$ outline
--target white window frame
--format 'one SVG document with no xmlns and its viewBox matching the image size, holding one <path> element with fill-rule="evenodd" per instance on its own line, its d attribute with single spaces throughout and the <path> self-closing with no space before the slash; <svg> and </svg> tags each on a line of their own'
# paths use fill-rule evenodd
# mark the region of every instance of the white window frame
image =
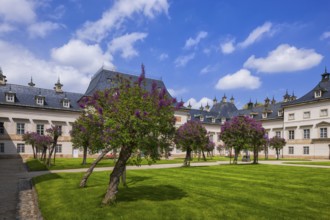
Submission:
<svg viewBox="0 0 330 220">
<path fill-rule="evenodd" d="M 309 152 L 309 146 L 303 146 L 303 154 L 305 155 L 309 155 L 310 150 Z"/>
<path fill-rule="evenodd" d="M 281 138 L 281 131 L 276 131 L 275 133 L 275 137 L 276 136 L 280 138 Z"/>
<path fill-rule="evenodd" d="M 327 128 L 320 128 L 320 138 L 328 138 L 328 135 Z"/>
<path fill-rule="evenodd" d="M 204 117 L 202 116 L 200 116 L 200 121 L 204 121 Z"/>
<path fill-rule="evenodd" d="M 294 113 L 290 113 L 289 115 L 288 113 L 288 120 L 294 120 L 295 119 L 294 115 L 295 117 Z"/>
<path fill-rule="evenodd" d="M 293 146 L 289 146 L 288 149 L 288 154 L 292 154 L 293 156 L 294 152 L 294 147 Z"/>
<path fill-rule="evenodd" d="M 25 153 L 25 144 L 20 143 L 18 144 L 17 145 L 17 153 Z"/>
<path fill-rule="evenodd" d="M 25 132 L 25 123 L 17 123 L 16 126 L 16 134 L 21 135 L 23 135 Z"/>
<path fill-rule="evenodd" d="M 328 116 L 328 109 L 321 109 L 320 112 L 320 117 L 324 117 Z"/>
<path fill-rule="evenodd" d="M 40 135 L 44 135 L 44 124 L 37 124 L 36 127 L 36 132 Z"/>
<path fill-rule="evenodd" d="M 5 147 L 4 143 L 0 143 L 0 153 L 5 153 Z"/>
<path fill-rule="evenodd" d="M 310 117 L 310 111 L 307 111 L 303 113 L 303 118 L 305 119 L 309 119 Z"/>
<path fill-rule="evenodd" d="M 295 138 L 295 132 L 296 131 L 292 130 L 287 131 L 289 132 L 289 140 L 294 140 Z"/>
<path fill-rule="evenodd" d="M 322 91 L 320 90 L 318 90 L 314 92 L 314 97 L 316 98 L 320 98 L 322 95 Z"/>
<path fill-rule="evenodd" d="M 36 97 L 36 104 L 39 105 L 44 105 L 44 98 L 42 97 Z"/>
<path fill-rule="evenodd" d="M 70 101 L 68 100 L 63 100 L 63 107 L 66 108 L 70 108 Z"/>
<path fill-rule="evenodd" d="M 262 113 L 262 117 L 263 119 L 267 118 L 268 114 L 266 113 Z"/>
<path fill-rule="evenodd" d="M 282 111 L 278 111 L 278 115 L 279 117 L 283 116 L 283 111 L 281 110 Z"/>
<path fill-rule="evenodd" d="M 13 102 L 11 103 L 15 102 L 15 95 L 13 94 L 6 94 L 6 102 Z"/>
<path fill-rule="evenodd" d="M 310 139 L 310 129 L 303 129 L 303 138 L 306 139 Z"/>
<path fill-rule="evenodd" d="M 62 145 L 61 144 L 57 144 L 55 147 L 55 153 L 62 153 Z"/>
<path fill-rule="evenodd" d="M 221 118 L 221 124 L 224 124 L 226 122 L 226 118 L 222 117 L 224 118 Z"/>
<path fill-rule="evenodd" d="M 216 120 L 213 116 L 212 118 L 212 123 L 215 123 L 215 119 Z"/>
</svg>

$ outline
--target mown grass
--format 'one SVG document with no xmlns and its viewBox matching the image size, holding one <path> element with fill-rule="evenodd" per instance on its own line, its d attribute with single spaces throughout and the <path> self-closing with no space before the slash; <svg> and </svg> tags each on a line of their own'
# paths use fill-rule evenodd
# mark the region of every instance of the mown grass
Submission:
<svg viewBox="0 0 330 220">
<path fill-rule="evenodd" d="M 57 219 L 169 219 L 313 219 L 327 219 L 330 215 L 330 169 L 260 165 L 220 165 L 222 166 L 139 170 L 127 170 L 128 189 L 120 186 L 115 206 L 102 206 L 101 202 L 107 187 L 109 172 L 101 172 L 93 173 L 88 183 L 88 187 L 81 189 L 77 186 L 83 173 L 49 174 L 34 178 L 34 182 L 38 193 L 39 204 L 43 216 L 46 220 Z"/>
<path fill-rule="evenodd" d="M 95 159 L 93 158 L 87 158 L 87 163 L 86 165 L 82 165 L 82 158 L 56 158 L 55 163 L 49 168 L 46 167 L 40 160 L 34 159 L 27 160 L 26 163 L 27 166 L 30 171 L 40 171 L 49 169 L 50 170 L 76 169 L 82 168 L 86 168 L 90 167 L 90 166 Z M 158 161 L 157 160 L 155 164 L 170 164 L 183 163 L 184 159 L 185 158 L 175 158 L 173 159 L 163 159 Z M 193 159 L 192 163 L 199 162 L 208 162 L 225 161 L 229 160 L 228 158 L 224 157 L 214 157 L 210 158 L 207 158 L 207 161 L 202 160 L 199 160 L 196 158 Z M 113 159 L 103 159 L 98 163 L 97 167 L 113 167 L 115 163 Z M 141 165 L 148 165 L 148 161 L 144 160 L 143 159 Z"/>
<path fill-rule="evenodd" d="M 310 165 L 317 165 L 326 166 L 330 166 L 330 161 L 313 161 L 307 162 L 309 161 L 306 161 L 302 162 L 285 162 L 285 164 L 295 164 Z"/>
</svg>

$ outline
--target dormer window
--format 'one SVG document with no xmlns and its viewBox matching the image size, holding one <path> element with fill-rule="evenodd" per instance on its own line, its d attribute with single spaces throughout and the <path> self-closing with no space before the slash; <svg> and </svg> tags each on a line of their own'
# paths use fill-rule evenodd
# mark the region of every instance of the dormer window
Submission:
<svg viewBox="0 0 330 220">
<path fill-rule="evenodd" d="M 63 107 L 66 108 L 70 108 L 70 101 L 66 99 L 64 100 L 63 101 Z"/>
<path fill-rule="evenodd" d="M 15 101 L 15 93 L 6 93 L 6 102 L 10 102 L 14 103 Z"/>
<path fill-rule="evenodd" d="M 212 123 L 215 123 L 216 120 L 213 116 L 212 119 Z"/>
<path fill-rule="evenodd" d="M 281 109 L 279 112 L 278 110 L 278 115 L 279 117 L 283 116 L 283 111 Z"/>
<path fill-rule="evenodd" d="M 262 117 L 263 119 L 267 118 L 268 114 L 265 112 L 266 113 L 262 113 Z"/>
<path fill-rule="evenodd" d="M 204 121 L 204 118 L 201 114 L 200 119 L 200 121 Z"/>
<path fill-rule="evenodd" d="M 191 120 L 191 115 L 189 113 L 187 119 L 188 121 Z"/>
<path fill-rule="evenodd" d="M 322 91 L 320 90 L 318 90 L 314 92 L 314 97 L 316 98 L 320 98 L 322 95 Z"/>
<path fill-rule="evenodd" d="M 221 124 L 224 124 L 226 122 L 226 118 L 221 118 Z"/>
<path fill-rule="evenodd" d="M 36 99 L 36 104 L 38 105 L 42 105 L 40 106 L 44 105 L 44 97 L 40 96 L 37 96 Z"/>
</svg>

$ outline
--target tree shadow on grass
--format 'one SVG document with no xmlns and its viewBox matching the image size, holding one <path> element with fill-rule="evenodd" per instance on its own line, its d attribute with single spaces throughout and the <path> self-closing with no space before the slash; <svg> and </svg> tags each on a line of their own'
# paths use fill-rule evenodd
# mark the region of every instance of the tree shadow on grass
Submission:
<svg viewBox="0 0 330 220">
<path fill-rule="evenodd" d="M 136 184 L 137 183 L 147 180 L 151 179 L 153 177 L 139 176 L 134 176 L 132 177 L 128 177 L 128 179 L 127 183 L 128 187 Z"/>
<path fill-rule="evenodd" d="M 141 200 L 159 201 L 172 200 L 176 200 L 181 199 L 185 197 L 187 197 L 188 194 L 181 189 L 170 185 L 159 185 L 155 186 L 141 186 L 129 188 L 122 189 L 118 194 L 117 198 L 117 202 L 125 202 Z"/>
<path fill-rule="evenodd" d="M 33 184 L 35 185 L 45 181 L 48 181 L 56 179 L 62 178 L 61 176 L 55 173 L 48 173 L 50 174 L 40 175 L 42 176 L 37 176 L 33 178 Z"/>
</svg>

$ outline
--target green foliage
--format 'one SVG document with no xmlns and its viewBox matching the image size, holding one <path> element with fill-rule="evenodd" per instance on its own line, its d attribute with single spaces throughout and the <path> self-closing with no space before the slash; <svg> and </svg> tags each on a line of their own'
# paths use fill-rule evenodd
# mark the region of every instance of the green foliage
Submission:
<svg viewBox="0 0 330 220">
<path fill-rule="evenodd" d="M 177 168 L 173 169 L 151 169 L 146 172 L 142 170 L 129 170 L 127 178 L 128 187 L 118 193 L 116 206 L 110 207 L 105 207 L 100 204 L 100 199 L 104 194 L 104 187 L 107 183 L 108 172 L 96 172 L 90 179 L 90 187 L 78 190 L 77 183 L 82 173 L 66 173 L 45 175 L 33 179 L 38 193 L 39 206 L 44 218 L 49 220 L 56 219 L 147 219 L 269 219 L 328 219 L 330 212 L 330 198 L 328 194 L 330 190 L 330 169 L 263 165 L 250 165 L 228 166 L 224 165 L 211 167 L 192 167 L 188 169 Z"/>
</svg>

